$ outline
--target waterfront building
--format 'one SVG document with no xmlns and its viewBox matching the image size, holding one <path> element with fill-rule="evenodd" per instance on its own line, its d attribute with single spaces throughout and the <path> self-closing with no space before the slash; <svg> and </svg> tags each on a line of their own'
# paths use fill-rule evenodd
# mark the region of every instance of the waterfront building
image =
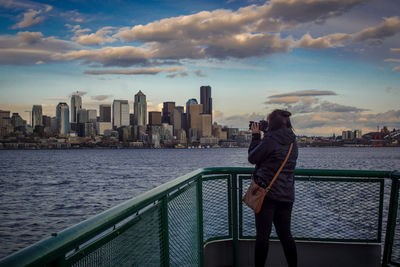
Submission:
<svg viewBox="0 0 400 267">
<path fill-rule="evenodd" d="M 227 138 L 227 131 L 223 131 L 223 129 L 221 125 L 218 125 L 215 121 L 212 127 L 213 136 L 220 140 L 226 140 Z"/>
<path fill-rule="evenodd" d="M 186 131 L 183 129 L 179 129 L 178 131 L 174 132 L 175 137 L 176 135 L 176 139 L 179 143 L 183 144 L 186 144 L 187 140 L 186 136 Z"/>
<path fill-rule="evenodd" d="M 200 114 L 200 137 L 211 137 L 212 135 L 212 129 L 211 118 L 211 114 Z"/>
<path fill-rule="evenodd" d="M 110 122 L 96 122 L 95 126 L 97 135 L 104 135 L 104 132 L 107 130 L 112 130 L 112 123 Z"/>
<path fill-rule="evenodd" d="M 200 104 L 204 105 L 203 106 L 203 108 L 202 113 L 207 114 L 211 114 L 212 116 L 212 104 L 211 91 L 211 87 L 209 86 L 201 86 L 200 89 Z"/>
<path fill-rule="evenodd" d="M 201 120 L 200 115 L 202 111 L 202 105 L 200 104 L 190 104 L 189 103 L 187 112 L 188 116 L 188 127 L 189 129 L 188 134 L 189 132 L 188 137 L 192 140 L 198 139 L 199 136 L 200 138 Z"/>
<path fill-rule="evenodd" d="M 212 146 L 217 145 L 219 141 L 218 138 L 214 137 L 201 137 L 200 140 L 200 144 L 203 146 Z"/>
<path fill-rule="evenodd" d="M 51 117 L 49 116 L 43 115 L 42 118 L 42 124 L 45 128 L 48 127 L 50 128 L 51 126 Z"/>
<path fill-rule="evenodd" d="M 2 117 L 10 118 L 10 111 L 8 111 L 0 110 L 0 119 L 4 118 Z"/>
<path fill-rule="evenodd" d="M 135 125 L 142 126 L 146 126 L 147 122 L 147 104 L 146 97 L 143 93 L 143 92 L 139 90 L 139 91 L 134 97 L 134 107 L 135 121 Z"/>
<path fill-rule="evenodd" d="M 161 125 L 162 121 L 161 123 L 161 112 L 156 111 L 152 111 L 148 113 L 149 119 L 149 125 Z"/>
<path fill-rule="evenodd" d="M 169 123 L 163 123 L 160 125 L 152 125 L 151 128 L 151 134 L 154 135 L 158 135 L 160 139 L 160 142 L 165 143 L 165 141 L 171 141 L 173 136 L 173 126 L 168 124 Z"/>
<path fill-rule="evenodd" d="M 8 111 L 0 110 L 0 136 L 5 136 L 12 132 L 13 131 L 11 121 L 10 115 L 10 111 Z"/>
<path fill-rule="evenodd" d="M 357 130 L 354 131 L 354 138 L 359 139 L 363 138 L 362 137 L 362 131 L 357 129 Z"/>
<path fill-rule="evenodd" d="M 43 120 L 42 113 L 42 106 L 40 105 L 33 105 L 32 112 L 32 126 L 33 130 L 36 126 L 41 126 L 43 125 L 42 118 Z"/>
<path fill-rule="evenodd" d="M 69 129 L 70 131 L 69 124 L 69 108 L 66 102 L 61 102 L 57 105 L 56 109 L 57 127 L 57 129 L 59 134 L 61 135 L 65 135 L 69 134 Z"/>
<path fill-rule="evenodd" d="M 190 104 L 189 103 L 187 112 L 188 116 L 188 126 L 189 128 L 193 128 L 200 129 L 200 115 L 202 111 L 202 105 L 200 104 Z"/>
<path fill-rule="evenodd" d="M 87 112 L 87 116 L 88 122 L 94 123 L 93 124 L 97 122 L 97 110 L 93 109 L 88 109 Z"/>
<path fill-rule="evenodd" d="M 175 107 L 175 102 L 165 102 L 163 103 L 162 116 L 162 123 L 167 123 L 172 125 L 171 120 L 171 114 L 172 114 Z"/>
<path fill-rule="evenodd" d="M 88 113 L 86 109 L 79 109 L 77 113 L 77 123 L 84 123 L 88 122 Z"/>
<path fill-rule="evenodd" d="M 113 103 L 113 126 L 114 128 L 118 128 L 122 126 L 128 126 L 129 124 L 129 107 L 128 100 L 114 100 Z"/>
<path fill-rule="evenodd" d="M 128 125 L 130 126 L 123 126 L 119 128 L 118 127 L 119 140 L 123 142 L 129 142 L 133 141 L 133 138 L 134 126 Z"/>
<path fill-rule="evenodd" d="M 178 136 L 178 132 L 183 128 L 183 123 L 181 123 L 185 120 L 184 113 L 184 107 L 182 106 L 176 106 L 171 113 L 171 123 L 169 123 L 173 126 L 174 136 Z"/>
<path fill-rule="evenodd" d="M 111 122 L 111 105 L 109 104 L 102 104 L 99 106 L 100 118 L 100 122 Z"/>
<path fill-rule="evenodd" d="M 346 130 L 348 131 L 343 131 L 342 134 L 342 139 L 345 140 L 350 140 L 354 139 L 354 132 L 350 130 Z"/>
<path fill-rule="evenodd" d="M 189 114 L 188 109 L 189 111 L 189 105 L 192 104 L 198 104 L 197 100 L 194 98 L 189 99 L 186 103 L 186 114 L 187 126 L 189 129 Z"/>
<path fill-rule="evenodd" d="M 135 125 L 135 118 L 134 113 L 130 113 L 129 116 L 130 125 Z"/>
<path fill-rule="evenodd" d="M 89 122 L 84 122 L 86 123 L 78 123 L 77 133 L 79 137 L 88 137 L 95 136 L 95 132 L 93 123 Z"/>
<path fill-rule="evenodd" d="M 11 123 L 14 128 L 25 127 L 26 125 L 26 121 L 22 119 L 22 117 L 18 114 L 20 113 L 12 113 L 11 122 Z"/>
<path fill-rule="evenodd" d="M 71 122 L 73 123 L 77 123 L 78 121 L 78 110 L 82 109 L 82 100 L 81 96 L 77 94 L 73 94 L 71 97 Z"/>
<path fill-rule="evenodd" d="M 235 136 L 239 135 L 239 129 L 237 128 L 228 128 L 224 129 L 227 131 L 227 138 L 230 140 L 234 140 L 235 138 Z"/>
</svg>

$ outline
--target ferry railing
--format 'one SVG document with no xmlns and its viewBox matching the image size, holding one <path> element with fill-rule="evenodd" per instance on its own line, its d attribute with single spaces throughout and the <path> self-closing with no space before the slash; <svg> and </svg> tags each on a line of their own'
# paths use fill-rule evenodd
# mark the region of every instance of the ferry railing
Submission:
<svg viewBox="0 0 400 267">
<path fill-rule="evenodd" d="M 203 266 L 204 250 L 205 245 L 218 240 L 232 240 L 234 251 L 232 255 L 234 264 L 238 263 L 238 240 L 255 238 L 254 215 L 250 209 L 242 203 L 241 198 L 250 181 L 253 168 L 207 168 L 192 172 L 158 187 L 65 230 L 1 260 L 0 266 L 183 266 Z M 400 235 L 398 214 L 399 182 L 400 172 L 341 170 L 314 170 L 296 169 L 296 201 L 293 209 L 292 232 L 297 240 L 374 243 L 383 243 L 384 249 L 382 265 L 400 265 Z M 391 188 L 385 240 L 382 242 L 382 230 L 385 199 L 385 180 L 391 180 Z"/>
</svg>

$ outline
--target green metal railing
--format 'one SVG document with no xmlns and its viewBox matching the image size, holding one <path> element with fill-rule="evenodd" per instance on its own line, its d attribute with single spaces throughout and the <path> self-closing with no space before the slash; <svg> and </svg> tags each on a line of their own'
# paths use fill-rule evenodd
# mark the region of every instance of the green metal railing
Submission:
<svg viewBox="0 0 400 267">
<path fill-rule="evenodd" d="M 238 251 L 238 241 L 244 239 L 251 239 L 255 237 L 254 215 L 250 209 L 242 203 L 241 199 L 250 181 L 253 168 L 207 168 L 192 172 L 158 187 L 87 220 L 65 230 L 1 260 L 0 266 L 203 266 L 204 246 L 212 241 L 229 239 L 233 241 L 234 250 Z M 383 171 L 327 170 L 310 170 L 296 169 L 296 198 L 292 218 L 292 232 L 297 240 L 303 240 L 381 243 L 384 248 L 382 265 L 400 265 L 400 236 L 398 212 L 399 185 L 400 173 Z M 238 263 L 238 253 L 233 253 L 233 262 Z M 384 241 L 381 237 L 386 232 Z M 388 216 L 384 215 L 387 208 Z"/>
</svg>

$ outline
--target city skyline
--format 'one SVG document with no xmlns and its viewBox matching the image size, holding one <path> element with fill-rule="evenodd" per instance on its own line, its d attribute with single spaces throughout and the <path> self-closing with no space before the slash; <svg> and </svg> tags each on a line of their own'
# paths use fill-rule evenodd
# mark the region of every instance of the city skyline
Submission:
<svg viewBox="0 0 400 267">
<path fill-rule="evenodd" d="M 195 96 L 199 101 L 198 88 L 202 85 L 211 85 L 213 89 L 212 120 L 230 127 L 246 128 L 249 120 L 260 120 L 275 108 L 285 108 L 293 113 L 293 123 L 298 135 L 323 135 L 340 134 L 343 130 L 360 129 L 364 132 L 376 130 L 377 125 L 400 128 L 400 110 L 398 104 L 400 93 L 400 4 L 394 0 L 374 1 L 355 0 L 349 1 L 333 0 L 322 6 L 319 0 L 230 1 L 189 1 L 184 4 L 179 1 L 147 1 L 143 3 L 120 1 L 118 5 L 104 2 L 90 3 L 62 2 L 0 1 L 0 20 L 3 26 L 0 35 L 0 109 L 18 113 L 29 122 L 33 105 L 42 105 L 42 114 L 54 116 L 58 102 L 70 103 L 71 94 L 80 94 L 83 108 L 99 110 L 100 104 L 110 104 L 116 99 L 129 99 L 129 110 L 133 113 L 133 94 L 141 90 L 147 95 L 147 111 L 161 111 L 164 102 L 173 101 L 179 106 L 184 106 L 187 100 Z"/>
</svg>

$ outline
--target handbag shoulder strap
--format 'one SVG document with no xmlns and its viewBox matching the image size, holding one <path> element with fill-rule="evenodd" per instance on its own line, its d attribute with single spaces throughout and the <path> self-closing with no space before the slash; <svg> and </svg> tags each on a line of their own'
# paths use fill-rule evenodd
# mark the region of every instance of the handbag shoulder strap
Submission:
<svg viewBox="0 0 400 267">
<path fill-rule="evenodd" d="M 293 143 L 291 143 L 289 149 L 289 150 L 282 164 L 276 173 L 269 185 L 266 189 L 265 189 L 267 193 L 269 192 L 273 184 L 279 175 L 286 163 L 291 153 L 293 147 Z"/>
</svg>

